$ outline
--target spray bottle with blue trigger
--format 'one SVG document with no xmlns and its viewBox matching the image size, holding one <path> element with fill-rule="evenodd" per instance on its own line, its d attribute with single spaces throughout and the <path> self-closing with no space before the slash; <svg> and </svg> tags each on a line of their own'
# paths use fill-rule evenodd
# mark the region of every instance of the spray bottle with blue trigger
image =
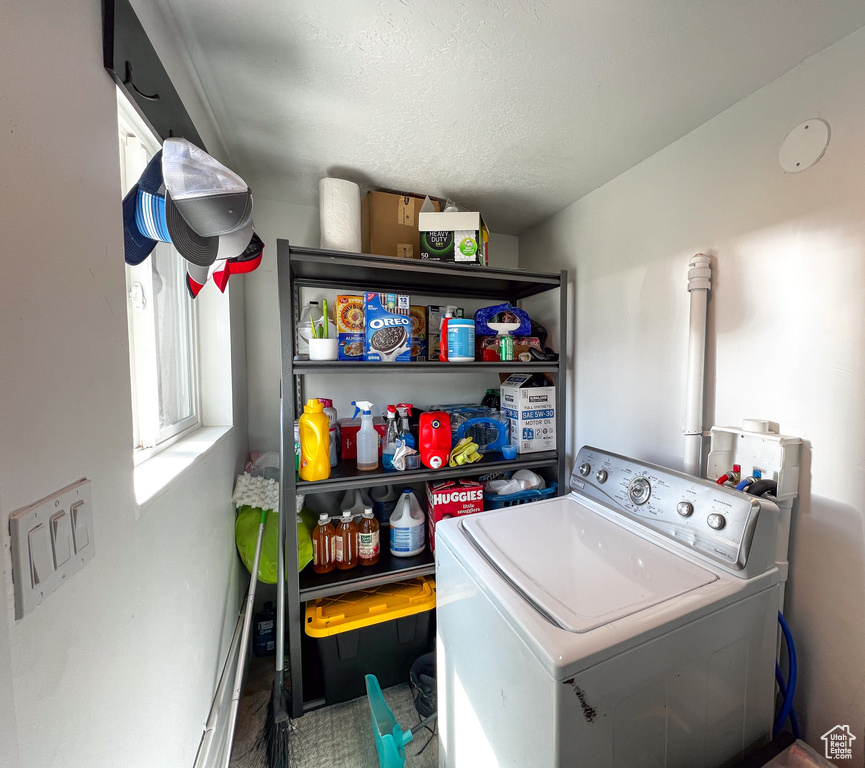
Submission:
<svg viewBox="0 0 865 768">
<path fill-rule="evenodd" d="M 373 403 L 366 401 L 351 401 L 355 408 L 354 419 L 361 413 L 361 426 L 356 438 L 357 448 L 357 469 L 363 471 L 370 471 L 378 469 L 378 456 L 379 436 L 374 427 L 371 411 Z"/>
<path fill-rule="evenodd" d="M 410 430 L 409 419 L 413 405 L 408 403 L 398 403 L 396 407 L 399 414 L 399 424 L 397 440 L 397 446 L 404 444 L 410 448 L 415 449 L 417 448 L 416 440 Z"/>
</svg>

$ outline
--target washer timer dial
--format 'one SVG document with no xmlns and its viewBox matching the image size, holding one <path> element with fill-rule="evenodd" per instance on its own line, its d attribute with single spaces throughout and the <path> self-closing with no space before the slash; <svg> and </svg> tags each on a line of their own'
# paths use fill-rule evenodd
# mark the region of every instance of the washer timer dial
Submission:
<svg viewBox="0 0 865 768">
<path fill-rule="evenodd" d="M 651 486 L 647 479 L 643 477 L 637 477 L 629 483 L 628 492 L 628 496 L 632 503 L 639 505 L 645 504 L 649 499 L 651 495 Z"/>
</svg>

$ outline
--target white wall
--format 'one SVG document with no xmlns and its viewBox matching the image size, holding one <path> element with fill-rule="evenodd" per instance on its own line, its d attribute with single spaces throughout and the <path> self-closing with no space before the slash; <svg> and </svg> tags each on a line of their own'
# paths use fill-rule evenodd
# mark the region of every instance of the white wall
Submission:
<svg viewBox="0 0 865 768">
<path fill-rule="evenodd" d="M 136 506 L 133 488 L 130 385 L 117 139 L 115 86 L 102 67 L 101 3 L 97 0 L 56 3 L 23 3 L 0 0 L 3 29 L 0 63 L 3 115 L 0 136 L 0 212 L 4 273 L 0 286 L 0 391 L 3 397 L 0 449 L 0 539 L 3 548 L 0 617 L 0 762 L 5 768 L 191 766 L 236 616 L 240 575 L 233 542 L 233 511 L 229 500 L 235 471 L 247 448 L 242 280 L 230 285 L 235 428 L 203 458 L 143 507 Z M 24 620 L 13 620 L 7 517 L 11 512 L 85 476 L 92 480 L 96 553 L 94 560 Z"/>
<path fill-rule="evenodd" d="M 713 254 L 716 270 L 711 304 L 710 389 L 706 423 L 737 424 L 747 416 L 778 421 L 782 431 L 808 440 L 800 504 L 794 532 L 788 612 L 801 659 L 797 707 L 810 744 L 820 747 L 820 736 L 836 723 L 847 724 L 860 736 L 865 732 L 865 567 L 863 438 L 865 422 L 862 393 L 865 353 L 865 111 L 862 107 L 862 73 L 865 69 L 865 29 L 808 60 L 794 70 L 521 237 L 520 260 L 523 268 L 569 268 L 576 285 L 571 398 L 570 452 L 587 443 L 681 468 L 687 324 L 686 261 L 697 251 Z M 823 160 L 808 172 L 786 176 L 777 163 L 779 145 L 790 128 L 813 116 L 823 116 L 832 126 L 832 141 Z M 854 764 L 862 766 L 865 749 L 856 741 Z"/>
<path fill-rule="evenodd" d="M 295 245 L 319 247 L 319 208 L 263 199 L 257 196 L 255 200 L 255 219 L 257 232 L 266 243 L 262 264 L 256 272 L 245 278 L 249 408 L 249 441 L 252 449 L 277 450 L 279 446 L 279 388 L 280 374 L 278 296 L 276 274 L 276 239 L 287 239 Z M 479 401 L 487 387 L 495 386 L 497 379 L 484 376 L 435 377 L 435 382 L 443 386 L 431 394 L 418 378 L 407 375 L 387 381 L 381 377 L 365 376 L 357 380 L 346 377 L 306 376 L 307 396 L 329 397 L 334 400 L 341 418 L 352 416 L 351 399 L 371 399 L 382 411 L 385 404 L 404 401 L 414 392 L 427 392 L 415 403 L 423 407 L 434 403 Z M 490 264 L 498 267 L 516 268 L 518 264 L 518 237 L 492 233 L 490 244 Z M 304 301 L 327 299 L 332 302 L 335 292 L 303 290 Z M 423 304 L 445 303 L 436 297 L 413 296 L 411 301 Z M 460 305 L 472 311 L 484 303 L 461 301 Z"/>
</svg>

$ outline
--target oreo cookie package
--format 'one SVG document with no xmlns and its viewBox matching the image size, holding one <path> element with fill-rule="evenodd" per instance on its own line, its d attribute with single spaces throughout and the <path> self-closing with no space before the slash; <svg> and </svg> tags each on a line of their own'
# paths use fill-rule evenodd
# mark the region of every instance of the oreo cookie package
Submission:
<svg viewBox="0 0 865 768">
<path fill-rule="evenodd" d="M 364 360 L 369 361 L 394 362 L 410 362 L 411 322 L 409 296 L 390 293 L 366 292 L 364 296 L 364 312 L 365 334 Z"/>
</svg>

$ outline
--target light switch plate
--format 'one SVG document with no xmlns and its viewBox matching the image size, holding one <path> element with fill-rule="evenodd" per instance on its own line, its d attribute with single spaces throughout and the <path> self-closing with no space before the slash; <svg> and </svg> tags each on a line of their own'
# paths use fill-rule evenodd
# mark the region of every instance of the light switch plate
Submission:
<svg viewBox="0 0 865 768">
<path fill-rule="evenodd" d="M 16 511 L 10 515 L 9 526 L 10 532 L 16 620 L 23 618 L 81 568 L 94 556 L 95 548 L 90 480 L 83 479 L 34 504 Z"/>
</svg>

